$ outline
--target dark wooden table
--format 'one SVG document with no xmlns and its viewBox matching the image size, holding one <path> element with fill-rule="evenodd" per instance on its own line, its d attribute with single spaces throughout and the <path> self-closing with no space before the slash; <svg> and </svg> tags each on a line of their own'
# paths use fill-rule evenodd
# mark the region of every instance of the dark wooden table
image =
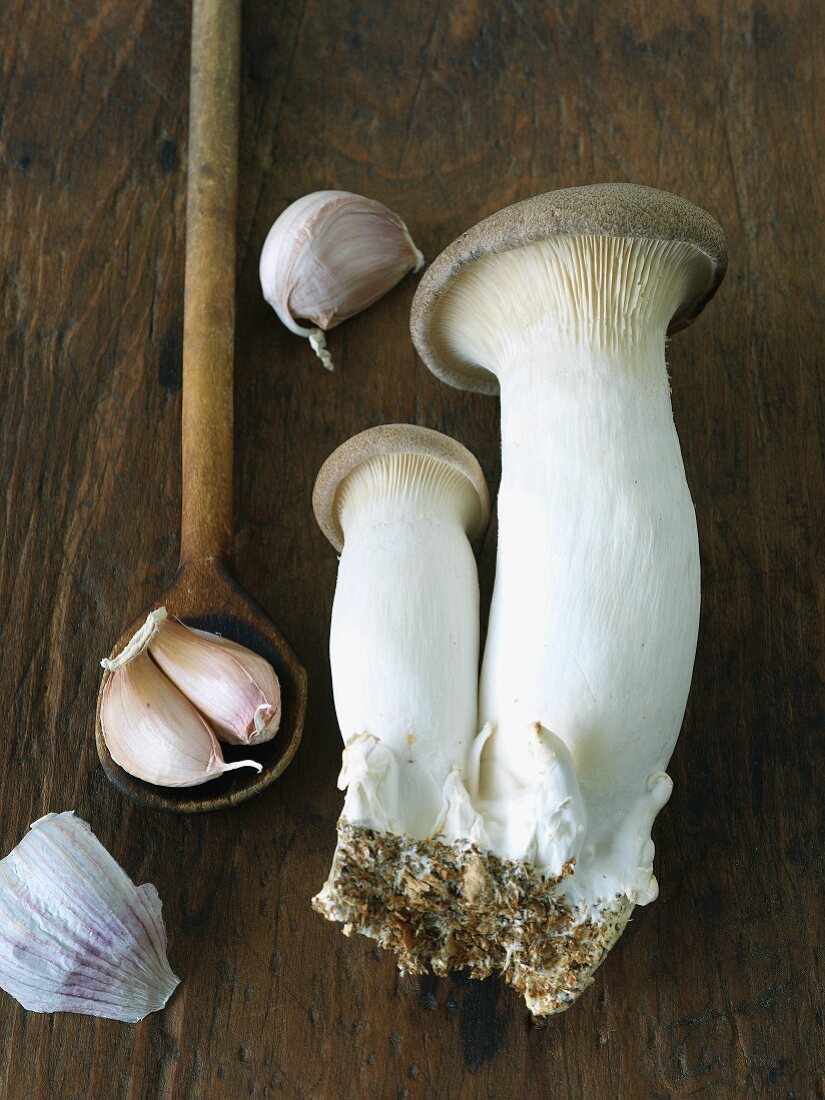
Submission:
<svg viewBox="0 0 825 1100">
<path fill-rule="evenodd" d="M 0 540 L 0 840 L 5 854 L 40 814 L 75 807 L 135 880 L 159 886 L 180 988 L 165 1011 L 134 1027 L 82 1017 L 29 1015 L 0 993 L 0 1095 L 11 1098 L 141 1097 L 472 1098 L 824 1097 L 825 848 L 823 691 L 825 374 L 823 352 L 823 6 L 798 0 L 594 3 L 248 2 L 245 7 L 240 193 L 236 441 L 238 573 L 291 639 L 309 669 L 310 704 L 303 744 L 289 772 L 267 793 L 233 812 L 193 818 L 160 817 L 127 804 L 103 779 L 92 740 L 98 663 L 122 628 L 162 590 L 176 568 L 189 6 L 177 0 L 4 0 L 0 14 Z M 700 645 L 685 727 L 670 768 L 676 791 L 656 830 L 660 901 L 638 915 L 582 1001 L 540 1030 L 530 1025 L 521 1001 L 495 981 L 404 979 L 368 940 L 348 940 L 310 911 L 309 899 L 325 879 L 341 797 L 335 787 L 340 748 L 325 648 L 337 561 L 310 514 L 310 489 L 322 459 L 347 436 L 378 422 L 409 421 L 448 431 L 476 451 L 493 485 L 498 479 L 497 402 L 440 385 L 416 359 L 406 332 L 413 278 L 329 338 L 338 371 L 328 375 L 260 300 L 257 256 L 269 225 L 287 201 L 318 188 L 350 188 L 397 208 L 429 258 L 480 217 L 516 199 L 561 186 L 616 180 L 650 183 L 698 200 L 723 223 L 731 242 L 730 274 L 706 316 L 670 345 L 675 415 L 698 516 L 704 572 Z M 491 590 L 494 532 L 481 558 L 484 592 Z"/>
</svg>

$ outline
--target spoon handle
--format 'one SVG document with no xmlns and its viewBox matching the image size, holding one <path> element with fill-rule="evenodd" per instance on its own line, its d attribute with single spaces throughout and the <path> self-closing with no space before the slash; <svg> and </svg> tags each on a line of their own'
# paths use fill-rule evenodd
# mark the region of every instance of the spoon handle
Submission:
<svg viewBox="0 0 825 1100">
<path fill-rule="evenodd" d="M 233 554 L 233 367 L 235 298 L 236 228 L 240 28 L 241 0 L 193 0 L 186 231 L 182 419 L 182 476 L 181 565 L 222 558 L 231 565 Z"/>
</svg>

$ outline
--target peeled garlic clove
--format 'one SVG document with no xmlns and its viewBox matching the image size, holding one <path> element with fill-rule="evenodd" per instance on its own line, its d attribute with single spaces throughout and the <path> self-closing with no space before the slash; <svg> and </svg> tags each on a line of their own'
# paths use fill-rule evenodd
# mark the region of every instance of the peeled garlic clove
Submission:
<svg viewBox="0 0 825 1100">
<path fill-rule="evenodd" d="M 0 986 L 29 1011 L 82 1013 L 134 1023 L 164 1006 L 180 981 L 170 969 L 166 954 L 167 941 L 157 889 L 149 884 L 137 888 L 91 831 L 90 826 L 71 812 L 48 815 L 35 822 L 20 843 L 0 863 Z"/>
<path fill-rule="evenodd" d="M 260 277 L 263 294 L 284 324 L 295 334 L 307 337 L 325 367 L 334 368 L 321 330 L 329 330 L 373 304 L 399 282 L 408 272 L 420 270 L 425 260 L 413 242 L 403 220 L 380 202 L 344 191 L 320 191 L 307 195 L 291 204 L 274 223 L 264 243 L 260 263 Z M 314 322 L 316 329 L 298 324 L 296 317 Z"/>
<path fill-rule="evenodd" d="M 173 619 L 167 618 L 160 623 L 148 646 L 150 656 L 164 673 L 208 721 L 221 740 L 237 744 L 257 744 L 271 739 L 279 728 L 281 709 L 280 687 L 276 674 L 269 663 L 247 648 L 214 634 L 191 629 Z"/>
<path fill-rule="evenodd" d="M 203 783 L 228 771 L 248 766 L 262 771 L 262 765 L 252 759 L 226 764 L 213 730 L 193 705 L 156 665 L 145 648 L 139 649 L 134 639 L 119 657 L 103 663 L 108 675 L 102 690 L 100 717 L 103 736 L 113 760 L 132 775 L 159 786 L 188 787 Z M 165 610 L 151 614 L 141 633 L 144 646 L 165 616 Z"/>
</svg>

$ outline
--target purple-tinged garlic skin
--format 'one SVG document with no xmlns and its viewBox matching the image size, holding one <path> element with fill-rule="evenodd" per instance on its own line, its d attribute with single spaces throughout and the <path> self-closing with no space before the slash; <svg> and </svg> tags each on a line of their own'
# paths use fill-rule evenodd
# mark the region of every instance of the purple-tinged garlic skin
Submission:
<svg viewBox="0 0 825 1100">
<path fill-rule="evenodd" d="M 72 811 L 48 815 L 33 823 L 25 837 L 0 863 L 0 986 L 30 1012 L 73 1012 L 134 1023 L 163 1008 L 179 982 L 168 964 L 166 935 L 157 888 L 148 884 L 136 887 L 83 820 Z"/>
</svg>

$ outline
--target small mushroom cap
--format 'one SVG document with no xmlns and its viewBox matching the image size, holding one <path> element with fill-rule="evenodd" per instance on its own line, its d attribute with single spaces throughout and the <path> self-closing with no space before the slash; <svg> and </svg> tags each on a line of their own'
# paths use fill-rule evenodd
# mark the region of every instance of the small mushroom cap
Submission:
<svg viewBox="0 0 825 1100">
<path fill-rule="evenodd" d="M 507 206 L 469 229 L 445 249 L 425 272 L 412 303 L 411 332 L 417 351 L 432 372 L 456 388 L 498 394 L 498 380 L 488 370 L 452 355 L 437 335 L 434 324 L 439 299 L 469 265 L 487 255 L 501 253 L 556 236 L 599 236 L 686 242 L 707 257 L 707 277 L 703 286 L 692 289 L 673 317 L 668 328 L 669 335 L 690 324 L 709 301 L 723 279 L 727 265 L 727 244 L 722 228 L 706 211 L 689 201 L 671 193 L 640 185 L 615 183 L 561 189 Z"/>
<path fill-rule="evenodd" d="M 316 519 L 323 533 L 338 552 L 343 550 L 344 536 L 340 523 L 338 503 L 338 490 L 347 477 L 363 462 L 377 456 L 392 454 L 414 454 L 423 455 L 448 464 L 464 476 L 476 494 L 478 507 L 475 519 L 467 533 L 469 539 L 475 543 L 483 534 L 490 520 L 490 498 L 485 476 L 475 456 L 459 442 L 435 430 L 408 424 L 391 424 L 370 428 L 352 437 L 340 446 L 326 459 L 317 476 L 313 492 L 313 508 Z"/>
</svg>

